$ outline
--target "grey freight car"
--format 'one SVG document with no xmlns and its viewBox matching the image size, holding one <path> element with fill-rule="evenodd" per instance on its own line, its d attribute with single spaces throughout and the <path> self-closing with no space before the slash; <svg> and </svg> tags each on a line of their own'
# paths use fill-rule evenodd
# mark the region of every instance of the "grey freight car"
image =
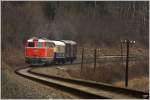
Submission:
<svg viewBox="0 0 150 100">
<path fill-rule="evenodd" d="M 75 41 L 67 40 L 60 40 L 66 44 L 65 51 L 65 55 L 66 61 L 70 61 L 71 63 L 76 59 L 77 51 L 77 43 Z"/>
</svg>

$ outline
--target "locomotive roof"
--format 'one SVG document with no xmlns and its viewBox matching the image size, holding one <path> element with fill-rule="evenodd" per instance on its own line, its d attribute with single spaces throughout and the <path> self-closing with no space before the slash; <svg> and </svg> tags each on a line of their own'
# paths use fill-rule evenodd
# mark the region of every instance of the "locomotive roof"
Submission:
<svg viewBox="0 0 150 100">
<path fill-rule="evenodd" d="M 74 44 L 72 45 L 78 44 L 74 41 L 70 40 L 60 40 L 63 41 L 65 43 Z"/>
<path fill-rule="evenodd" d="M 38 40 L 38 42 L 48 42 L 48 39 L 44 38 L 41 38 L 33 37 L 29 39 L 28 38 L 27 42 L 33 42 L 34 40 Z"/>
</svg>

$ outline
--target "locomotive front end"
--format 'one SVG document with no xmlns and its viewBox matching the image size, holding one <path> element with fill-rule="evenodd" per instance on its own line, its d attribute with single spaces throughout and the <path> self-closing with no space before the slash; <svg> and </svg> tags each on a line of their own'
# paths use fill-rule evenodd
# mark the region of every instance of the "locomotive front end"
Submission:
<svg viewBox="0 0 150 100">
<path fill-rule="evenodd" d="M 53 60 L 54 53 L 53 44 L 49 42 L 45 39 L 32 38 L 28 40 L 25 47 L 25 62 L 32 65 L 42 65 L 47 64 L 52 62 Z"/>
</svg>

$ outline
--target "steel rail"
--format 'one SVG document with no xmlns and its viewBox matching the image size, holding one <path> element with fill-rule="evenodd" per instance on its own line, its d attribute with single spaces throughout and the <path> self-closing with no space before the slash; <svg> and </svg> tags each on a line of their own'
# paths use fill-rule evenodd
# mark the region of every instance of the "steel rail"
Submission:
<svg viewBox="0 0 150 100">
<path fill-rule="evenodd" d="M 55 63 L 56 64 L 51 64 L 49 65 L 55 66 L 60 65 L 58 66 L 71 65 L 76 65 L 81 64 L 81 60 L 79 60 L 73 63 L 72 64 L 68 62 L 68 63 L 63 64 L 59 64 Z M 97 63 L 101 63 L 112 62 L 120 62 L 120 59 L 114 60 L 110 59 L 112 60 L 109 60 L 105 59 L 107 60 L 104 59 L 102 60 L 97 60 Z M 93 59 L 87 59 L 82 63 L 85 64 L 90 64 L 94 63 Z M 130 60 L 131 61 L 138 61 L 136 60 L 132 60 L 134 59 Z M 38 67 L 38 65 L 34 65 L 37 67 Z M 33 64 L 32 66 L 34 66 Z M 124 61 L 125 61 L 125 60 L 124 59 Z M 40 66 L 39 65 L 39 67 L 40 67 Z"/>
<path fill-rule="evenodd" d="M 145 92 L 129 89 L 127 88 L 115 87 L 111 85 L 89 81 L 78 79 L 64 78 L 56 76 L 52 76 L 39 73 L 35 72 L 32 71 L 33 68 L 26 68 L 24 69 L 19 69 L 15 71 L 18 74 L 25 77 L 35 81 L 37 81 L 44 84 L 49 85 L 51 84 L 52 85 L 56 87 L 56 86 L 64 90 L 66 90 L 72 93 L 79 95 L 84 98 L 117 98 L 149 98 L 149 94 Z M 44 78 L 46 79 L 41 79 Z M 40 78 L 41 77 L 43 78 Z M 51 81 L 48 81 L 49 80 Z"/>
<path fill-rule="evenodd" d="M 72 94 L 79 96 L 81 98 L 87 98 L 85 99 L 90 98 L 95 98 L 93 99 L 99 98 L 104 99 L 108 99 L 108 97 L 106 97 L 102 96 L 87 92 L 88 91 L 82 91 L 84 90 L 77 89 L 73 87 L 61 84 L 61 82 L 55 82 L 54 80 L 50 79 L 50 81 L 47 80 L 49 80 L 48 78 L 40 77 L 39 75 L 35 75 L 28 72 L 28 70 L 32 69 L 31 68 L 25 67 L 26 68 L 22 68 L 15 71 L 15 73 L 31 80 L 41 83 L 45 85 L 52 86 L 56 88 L 58 88 L 64 91 L 66 91 L 70 93 L 74 93 Z"/>
<path fill-rule="evenodd" d="M 97 57 L 96 60 L 97 58 L 97 63 L 101 63 L 112 62 L 121 62 L 121 56 L 115 55 L 108 55 L 110 56 L 105 56 Z M 83 62 L 83 64 L 90 64 L 94 63 L 94 58 L 92 57 L 88 58 L 85 58 Z M 140 60 L 146 60 L 144 58 L 140 58 L 134 57 L 130 56 L 132 57 L 129 57 L 130 61 L 140 61 L 138 60 L 142 61 Z M 81 58 L 79 58 L 73 63 L 71 63 L 75 65 L 76 64 L 81 64 Z M 56 65 L 72 65 L 68 62 L 64 64 L 60 63 L 61 64 L 53 63 Z M 36 64 L 34 65 L 33 63 L 33 66 L 41 65 L 39 64 Z M 125 61 L 125 59 L 122 60 Z M 44 64 L 40 64 L 42 65 Z"/>
<path fill-rule="evenodd" d="M 142 91 L 135 90 L 128 88 L 118 87 L 114 86 L 104 83 L 99 83 L 97 82 L 84 80 L 80 79 L 66 78 L 55 76 L 43 74 L 33 71 L 31 71 L 34 69 L 32 69 L 27 72 L 29 72 L 33 74 L 39 75 L 41 76 L 50 78 L 64 81 L 73 83 L 82 85 L 83 86 L 88 86 L 90 87 L 102 89 L 107 91 L 111 91 L 121 94 L 121 93 L 131 96 L 139 98 L 147 98 L 149 97 L 149 93 Z"/>
</svg>

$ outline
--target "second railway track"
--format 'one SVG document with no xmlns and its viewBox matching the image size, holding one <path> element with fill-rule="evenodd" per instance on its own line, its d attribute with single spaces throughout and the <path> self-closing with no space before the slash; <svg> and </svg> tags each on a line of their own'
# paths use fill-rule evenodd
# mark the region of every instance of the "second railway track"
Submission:
<svg viewBox="0 0 150 100">
<path fill-rule="evenodd" d="M 89 81 L 77 79 L 64 78 L 56 76 L 52 76 L 39 73 L 35 72 L 32 71 L 33 68 L 29 67 L 21 69 L 17 70 L 16 69 L 16 73 L 22 76 L 30 79 L 44 84 L 47 85 L 53 86 L 69 92 L 79 96 L 82 98 L 91 98 L 95 99 L 106 98 L 125 99 L 134 99 L 149 98 L 149 93 L 144 92 L 130 89 L 126 88 L 116 87 L 106 84 L 94 82 L 93 81 Z"/>
</svg>

